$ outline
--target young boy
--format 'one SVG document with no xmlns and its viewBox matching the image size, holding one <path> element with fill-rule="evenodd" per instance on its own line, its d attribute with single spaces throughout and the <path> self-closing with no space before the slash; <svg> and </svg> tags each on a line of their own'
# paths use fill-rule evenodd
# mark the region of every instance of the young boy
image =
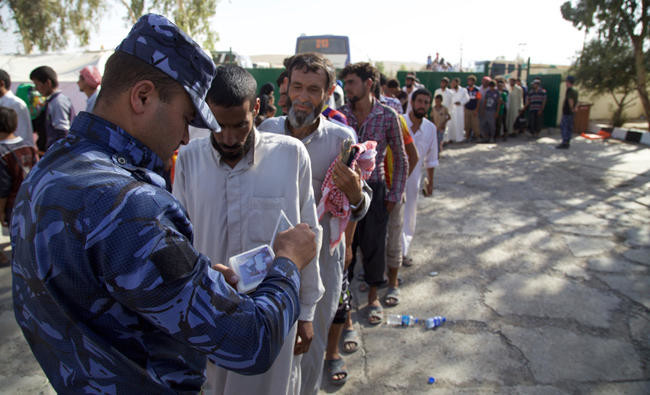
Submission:
<svg viewBox="0 0 650 395">
<path fill-rule="evenodd" d="M 439 147 L 438 152 L 438 157 L 442 150 L 444 133 L 447 123 L 451 117 L 446 107 L 442 105 L 443 97 L 440 93 L 434 97 L 434 105 L 432 109 L 432 114 L 433 122 L 436 127 L 438 143 Z"/>
<path fill-rule="evenodd" d="M 502 137 L 503 142 L 507 140 L 507 131 L 508 133 L 506 122 L 507 111 L 506 107 L 508 100 L 509 91 L 505 88 L 505 79 L 501 78 L 497 80 L 497 90 L 500 96 L 500 105 L 498 110 L 498 114 L 496 122 L 496 131 L 495 138 Z"/>
<path fill-rule="evenodd" d="M 0 223 L 3 225 L 3 233 L 9 225 L 11 213 L 18 190 L 24 178 L 38 160 L 36 148 L 21 138 L 21 137 L 14 135 L 17 128 L 17 113 L 12 109 L 4 107 L 0 107 Z M 2 255 L 0 261 L 6 260 L 6 256 Z"/>
</svg>

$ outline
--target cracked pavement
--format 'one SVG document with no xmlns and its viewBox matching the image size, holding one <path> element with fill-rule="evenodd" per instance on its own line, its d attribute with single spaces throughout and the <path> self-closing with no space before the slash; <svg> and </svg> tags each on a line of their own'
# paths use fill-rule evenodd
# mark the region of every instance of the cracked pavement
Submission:
<svg viewBox="0 0 650 395">
<path fill-rule="evenodd" d="M 471 145 L 454 144 L 445 149 L 436 173 L 434 198 L 419 198 L 417 232 L 410 251 L 416 265 L 399 271 L 403 280 L 400 306 L 384 309 L 386 313 L 408 314 L 423 318 L 436 315 L 447 316 L 447 322 L 435 330 L 367 325 L 365 299 L 356 280 L 352 283 L 355 325 L 360 332 L 362 347 L 354 354 L 343 354 L 351 376 L 345 386 L 337 387 L 324 383 L 321 393 L 336 392 L 342 394 L 373 393 L 507 394 L 650 393 L 650 149 L 642 145 L 574 139 L 570 150 L 556 150 L 560 132 L 553 129 L 542 132 L 542 138 L 535 140 L 525 137 L 511 138 L 507 143 Z M 16 394 L 53 393 L 13 319 L 9 267 L 0 267 L 0 392 Z M 430 376 L 437 380 L 432 386 L 426 383 Z M 435 278 L 428 275 L 432 271 L 440 273 Z M 7 249 L 6 236 L 0 242 Z"/>
<path fill-rule="evenodd" d="M 408 314 L 423 318 L 438 315 L 447 316 L 447 322 L 432 332 L 420 327 L 402 328 L 366 324 L 366 294 L 360 291 L 356 279 L 352 285 L 356 304 L 352 314 L 362 338 L 361 350 L 353 354 L 343 354 L 351 377 L 341 388 L 325 383 L 320 392 L 401 394 L 406 393 L 476 394 L 481 393 L 543 394 L 608 393 L 650 394 L 650 152 L 649 148 L 631 144 L 574 139 L 570 150 L 555 150 L 560 131 L 546 130 L 538 141 L 525 137 L 510 138 L 506 143 L 473 145 L 454 144 L 445 149 L 435 176 L 434 198 L 419 198 L 417 230 L 410 253 L 416 265 L 401 269 L 401 305 L 383 310 L 387 313 Z M 427 384 L 428 377 L 436 378 L 436 384 Z M 435 277 L 427 276 L 432 270 L 440 273 Z"/>
</svg>

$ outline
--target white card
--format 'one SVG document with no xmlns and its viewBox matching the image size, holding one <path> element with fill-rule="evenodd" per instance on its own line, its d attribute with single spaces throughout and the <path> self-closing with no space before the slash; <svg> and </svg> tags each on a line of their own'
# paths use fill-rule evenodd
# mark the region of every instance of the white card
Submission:
<svg viewBox="0 0 650 395">
<path fill-rule="evenodd" d="M 291 229 L 294 225 L 290 222 L 283 210 L 280 210 L 280 214 L 277 221 L 270 243 L 271 248 L 273 248 L 275 239 L 278 233 Z"/>
<path fill-rule="evenodd" d="M 274 259 L 274 254 L 271 248 L 267 245 L 263 245 L 234 256 L 229 259 L 229 265 L 235 272 L 239 276 L 239 280 L 237 284 L 237 290 L 242 293 L 246 293 L 255 289 L 264 279 Z"/>
</svg>

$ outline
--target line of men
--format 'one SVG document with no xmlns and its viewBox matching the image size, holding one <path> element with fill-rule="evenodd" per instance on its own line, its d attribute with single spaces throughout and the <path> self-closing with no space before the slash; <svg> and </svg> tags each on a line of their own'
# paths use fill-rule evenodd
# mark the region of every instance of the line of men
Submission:
<svg viewBox="0 0 650 395">
<path fill-rule="evenodd" d="M 402 118 L 390 107 L 381 103 L 378 71 L 366 62 L 347 66 L 341 73 L 348 102 L 336 111 L 350 126 L 331 121 L 321 114 L 336 85 L 333 65 L 319 54 L 302 54 L 289 59 L 285 81 L 287 116 L 267 119 L 256 129 L 254 121 L 259 108 L 254 77 L 236 65 L 216 67 L 199 46 L 179 28 L 162 16 L 147 14 L 138 21 L 107 62 L 93 111 L 72 116 L 69 135 L 54 140 L 20 187 L 11 217 L 13 291 L 15 316 L 38 362 L 57 392 L 160 393 L 190 392 L 223 393 L 317 393 L 325 360 L 333 382 L 344 383 L 347 376 L 341 358 L 333 358 L 332 339 L 340 335 L 349 314 L 346 267 L 352 263 L 352 243 L 361 250 L 371 324 L 382 320 L 377 288 L 384 283 L 390 217 L 404 200 L 404 190 L 419 193 L 419 175 L 412 181 L 417 165 L 410 166 L 403 136 L 411 134 L 415 147 L 420 140 L 428 142 L 420 155 L 430 166 L 437 161 L 435 127 L 424 117 L 432 96 L 424 89 L 413 92 L 413 110 Z M 269 242 L 281 209 L 296 226 L 274 238 L 275 258 L 263 282 L 249 294 L 236 293 L 237 274 L 224 264 L 233 255 Z M 329 249 L 336 230 L 330 226 L 330 214 L 317 218 L 316 207 L 328 168 L 334 184 L 346 197 L 351 219 L 337 248 Z M 376 167 L 365 182 L 358 168 L 345 165 L 339 154 L 342 141 L 376 142 Z M 171 194 L 163 174 L 176 149 L 184 144 L 178 155 Z M 390 268 L 388 301 L 399 302 L 397 270 Z M 210 130 L 208 136 L 189 142 L 188 125 Z M 394 236 L 403 238 L 401 222 Z"/>
<path fill-rule="evenodd" d="M 534 79 L 531 88 L 527 89 L 518 78 L 510 77 L 508 87 L 504 78 L 492 79 L 484 76 L 480 86 L 476 86 L 477 80 L 476 76 L 470 74 L 467 78 L 467 86 L 462 88 L 460 79 L 443 77 L 439 87 L 434 93 L 434 99 L 440 96 L 442 105 L 438 107 L 438 120 L 431 113 L 431 119 L 444 136 L 441 143 L 458 142 L 494 142 L 500 137 L 505 141 L 508 135 L 513 136 L 522 133 L 526 128 L 534 137 L 538 137 L 542 126 L 543 114 L 547 99 L 546 90 L 542 88 L 540 79 Z M 406 77 L 405 92 L 410 95 L 417 85 L 416 74 L 409 73 Z"/>
<path fill-rule="evenodd" d="M 535 78 L 530 89 L 523 86 L 519 78 L 509 77 L 509 88 L 503 78 L 493 80 L 489 77 L 483 77 L 481 87 L 475 87 L 476 77 L 471 74 L 467 79 L 467 88 L 461 87 L 459 78 L 454 78 L 451 82 L 451 87 L 447 88 L 450 79 L 443 77 L 440 88 L 435 91 L 435 98 L 442 101 L 433 108 L 432 117 L 435 124 L 447 136 L 443 139 L 447 142 L 495 142 L 499 136 L 506 142 L 507 137 L 521 134 L 527 129 L 535 138 L 539 137 L 542 127 L 548 92 L 542 87 L 540 78 Z M 578 93 L 574 86 L 576 77 L 569 75 L 565 78 L 566 92 L 562 108 L 562 120 L 560 125 L 562 142 L 555 148 L 568 150 L 573 131 L 573 119 L 578 107 Z M 408 74 L 407 79 L 407 88 L 410 80 L 415 80 L 414 74 Z"/>
<path fill-rule="evenodd" d="M 320 329 L 321 337 L 317 343 L 312 341 L 312 348 L 303 359 L 303 393 L 315 393 L 319 386 L 324 352 L 327 377 L 331 383 L 342 384 L 347 380 L 347 371 L 339 351 L 339 342 L 342 338 L 345 352 L 353 352 L 358 349 L 359 337 L 354 328 L 349 309 L 350 296 L 348 288 L 354 269 L 357 248 L 361 250 L 363 276 L 368 293 L 367 313 L 369 324 L 380 324 L 383 318 L 383 308 L 378 295 L 378 287 L 389 285 L 383 301 L 385 306 L 396 306 L 400 300 L 398 273 L 401 264 L 408 265 L 413 261 L 407 256 L 415 228 L 416 202 L 421 181 L 421 166 L 426 166 L 428 179 L 424 195 L 431 196 L 433 192 L 433 172 L 438 163 L 436 127 L 425 117 L 431 102 L 431 93 L 424 88 L 411 92 L 412 110 L 404 115 L 400 103 L 390 95 L 386 78 L 367 62 L 346 66 L 340 74 L 346 97 L 346 105 L 333 109 L 333 99 L 327 104 L 326 97 L 317 96 L 308 107 L 314 113 L 309 122 L 324 123 L 328 119 L 339 128 L 348 128 L 359 141 L 373 140 L 378 141 L 376 167 L 368 183 L 373 192 L 371 203 L 367 214 L 361 221 L 346 232 L 347 245 L 345 263 L 325 284 L 326 292 L 339 289 L 336 284 L 342 279 L 340 302 L 333 321 L 331 314 L 317 315 L 321 320 L 315 327 Z M 277 80 L 280 97 L 278 103 L 286 116 L 267 120 L 258 127 L 263 131 L 281 132 L 299 137 L 310 149 L 312 138 L 309 134 L 297 134 L 290 129 L 297 110 L 306 110 L 305 102 L 291 92 L 295 89 L 305 89 L 302 81 L 297 82 L 293 64 L 307 58 L 322 58 L 316 54 L 295 55 L 285 61 L 286 70 Z M 331 76 L 326 87 L 319 87 L 318 91 L 328 88 L 330 96 L 339 85 L 333 85 L 334 74 L 330 70 Z M 321 166 L 320 170 L 313 170 L 315 178 L 323 179 L 327 167 Z M 333 292 L 330 297 L 324 297 L 325 303 L 333 308 L 337 293 Z M 322 278 L 331 272 L 321 259 Z M 307 368 L 312 371 L 314 380 L 305 380 Z M 329 334 L 325 337 L 327 327 L 330 326 Z"/>
</svg>

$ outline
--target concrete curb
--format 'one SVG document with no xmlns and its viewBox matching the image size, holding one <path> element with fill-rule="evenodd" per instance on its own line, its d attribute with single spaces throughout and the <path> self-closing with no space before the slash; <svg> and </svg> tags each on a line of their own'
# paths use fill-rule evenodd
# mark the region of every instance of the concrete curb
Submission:
<svg viewBox="0 0 650 395">
<path fill-rule="evenodd" d="M 640 143 L 645 145 L 650 146 L 650 132 L 634 129 L 613 128 L 612 132 L 612 138 L 624 141 L 627 141 L 636 143 Z"/>
</svg>

